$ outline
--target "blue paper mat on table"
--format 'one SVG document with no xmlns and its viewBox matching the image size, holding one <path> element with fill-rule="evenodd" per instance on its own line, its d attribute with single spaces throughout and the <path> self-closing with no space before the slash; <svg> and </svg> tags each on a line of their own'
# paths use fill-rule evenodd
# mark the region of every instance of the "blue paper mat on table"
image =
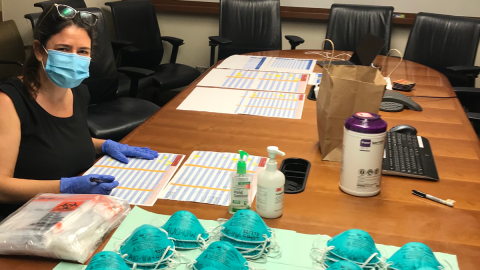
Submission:
<svg viewBox="0 0 480 270">
<path fill-rule="evenodd" d="M 325 241 L 318 240 L 317 243 L 322 242 L 325 246 L 320 248 L 326 247 L 326 241 L 330 237 L 325 235 L 318 235 L 302 234 L 290 230 L 274 229 L 278 244 L 279 244 L 282 250 L 282 256 L 279 258 L 268 258 L 267 263 L 258 263 L 250 262 L 248 263 L 258 269 L 275 270 L 289 270 L 316 269 L 317 265 L 315 265 L 310 257 L 310 252 L 312 247 L 312 243 L 320 237 L 324 238 Z M 171 217 L 167 215 L 156 214 L 145 210 L 139 207 L 135 207 L 119 227 L 103 250 L 113 251 L 115 243 L 120 242 L 131 234 L 132 231 L 143 224 L 149 224 L 154 220 L 159 218 L 166 222 Z M 446 270 L 459 270 L 459 268 L 456 255 L 446 254 L 447 253 L 434 252 L 438 260 L 444 265 Z M 61 262 L 52 270 L 84 270 L 87 266 L 74 263 Z M 377 248 L 382 254 L 382 256 L 387 258 L 393 255 L 400 247 L 376 244 Z M 189 260 L 195 260 L 202 251 L 198 250 L 178 251 Z M 217 221 L 208 220 L 199 220 L 205 229 L 210 230 L 220 225 Z M 180 265 L 177 269 L 181 270 L 186 269 L 186 265 Z"/>
</svg>

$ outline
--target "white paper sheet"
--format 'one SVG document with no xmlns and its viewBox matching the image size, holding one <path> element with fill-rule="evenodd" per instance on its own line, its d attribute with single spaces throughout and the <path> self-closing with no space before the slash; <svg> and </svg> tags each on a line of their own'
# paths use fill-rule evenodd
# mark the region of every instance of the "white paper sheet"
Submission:
<svg viewBox="0 0 480 270">
<path fill-rule="evenodd" d="M 239 157 L 239 153 L 227 153 L 204 151 L 194 151 L 167 186 L 161 192 L 159 198 L 182 201 L 188 201 L 228 206 L 230 202 L 230 177 L 231 173 L 235 172 Z M 247 167 L 247 172 L 253 175 L 251 186 L 249 193 L 249 202 L 252 203 L 256 193 L 256 181 L 258 173 L 265 168 L 267 157 L 248 156 L 246 163 Z"/>
<path fill-rule="evenodd" d="M 216 113 L 243 114 L 272 117 L 295 119 L 301 119 L 304 104 L 305 94 L 296 94 L 276 92 L 254 91 L 232 90 L 217 88 L 209 88 L 197 87 L 192 92 L 177 109 L 180 110 L 187 110 L 211 112 Z"/>
<path fill-rule="evenodd" d="M 213 69 L 197 84 L 199 86 L 231 88 L 251 90 L 272 91 L 298 93 L 305 93 L 309 74 L 293 73 L 264 72 L 236 69 Z"/>
<path fill-rule="evenodd" d="M 260 68 L 260 70 L 265 71 L 283 72 L 300 73 L 312 73 L 315 67 L 316 63 L 316 59 L 303 59 L 289 58 L 275 57 L 270 60 L 265 62 Z"/>
<path fill-rule="evenodd" d="M 196 87 L 192 92 L 180 105 L 176 110 L 186 110 L 199 111 L 219 113 L 234 114 L 236 113 L 237 107 L 247 91 L 233 90 L 228 90 L 217 88 L 212 88 Z"/>
<path fill-rule="evenodd" d="M 321 81 L 322 75 L 322 73 L 314 73 L 310 75 L 308 83 L 310 85 L 319 85 Z"/>
<path fill-rule="evenodd" d="M 217 68 L 237 69 L 252 70 L 258 70 L 263 66 L 264 66 L 266 62 L 270 61 L 272 59 L 271 57 L 257 56 L 235 55 L 233 55 L 223 60 L 223 62 L 218 65 Z"/>
<path fill-rule="evenodd" d="M 126 199 L 131 204 L 152 206 L 155 202 L 160 192 L 163 188 L 170 180 L 185 156 L 181 155 L 164 153 L 159 153 L 158 157 L 152 160 L 133 158 L 129 158 L 129 163 L 125 164 L 113 159 L 109 156 L 104 156 L 89 169 L 85 174 L 103 174 L 115 176 L 115 180 L 119 182 L 119 186 L 112 191 L 111 196 Z"/>
</svg>

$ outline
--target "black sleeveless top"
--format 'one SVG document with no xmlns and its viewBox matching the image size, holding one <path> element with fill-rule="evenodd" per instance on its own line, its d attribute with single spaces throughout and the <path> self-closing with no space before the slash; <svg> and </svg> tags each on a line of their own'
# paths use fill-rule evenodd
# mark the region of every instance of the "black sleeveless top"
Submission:
<svg viewBox="0 0 480 270">
<path fill-rule="evenodd" d="M 91 167 L 95 160 L 95 150 L 87 124 L 87 110 L 90 96 L 87 88 L 84 84 L 72 89 L 74 100 L 73 116 L 65 118 L 55 117 L 47 112 L 32 98 L 20 79 L 12 79 L 0 84 L 0 90 L 9 96 L 13 103 L 21 123 L 21 140 L 14 174 L 14 178 L 19 178 L 39 180 L 58 180 L 62 177 L 70 177 L 77 176 Z M 0 204 L 0 216 L 4 216 L 19 206 Z"/>
</svg>

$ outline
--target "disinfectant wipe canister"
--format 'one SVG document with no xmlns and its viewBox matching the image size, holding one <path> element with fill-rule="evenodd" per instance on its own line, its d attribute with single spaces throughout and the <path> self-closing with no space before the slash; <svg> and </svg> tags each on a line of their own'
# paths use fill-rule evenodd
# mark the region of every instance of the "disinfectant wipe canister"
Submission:
<svg viewBox="0 0 480 270">
<path fill-rule="evenodd" d="M 381 119 L 379 115 L 373 113 L 363 112 L 358 112 L 345 121 L 343 144 L 343 155 L 339 188 L 346 193 L 357 196 L 372 196 L 376 195 L 380 192 L 381 184 L 382 161 L 384 152 L 384 145 L 387 126 L 387 123 Z"/>
</svg>

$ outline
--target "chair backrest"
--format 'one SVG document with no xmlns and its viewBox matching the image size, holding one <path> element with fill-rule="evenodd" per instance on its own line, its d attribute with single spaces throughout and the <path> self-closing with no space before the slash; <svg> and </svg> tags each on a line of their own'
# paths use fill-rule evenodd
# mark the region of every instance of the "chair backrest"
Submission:
<svg viewBox="0 0 480 270">
<path fill-rule="evenodd" d="M 25 62 L 25 48 L 20 34 L 15 22 L 12 20 L 7 20 L 9 21 L 0 22 L 0 60 L 17 61 L 23 63 Z M 0 80 L 6 79 L 6 78 L 18 75 L 20 74 L 22 68 L 20 66 L 11 64 L 0 64 Z"/>
<path fill-rule="evenodd" d="M 134 54 L 122 56 L 121 66 L 130 66 L 151 69 L 160 64 L 164 51 L 159 27 L 154 6 L 150 0 L 141 0 L 137 1 L 127 1 L 109 2 L 105 4 L 111 7 L 112 15 L 117 39 L 133 42 L 132 46 L 140 50 Z"/>
<path fill-rule="evenodd" d="M 46 1 L 35 3 L 34 6 L 42 8 L 42 10 L 44 10 L 49 7 L 54 3 L 60 4 L 64 4 L 70 6 L 74 8 L 85 8 L 87 7 L 85 1 L 83 0 L 52 0 L 50 1 Z"/>
<path fill-rule="evenodd" d="M 281 22 L 280 11 L 280 0 L 220 0 L 220 36 L 227 38 L 233 41 L 230 45 L 219 45 L 218 60 L 223 59 L 234 54 L 240 54 L 259 51 L 276 50 L 282 50 L 282 44 Z"/>
<path fill-rule="evenodd" d="M 419 13 L 416 17 L 414 24 L 409 37 L 405 52 L 404 59 L 416 62 L 435 69 L 443 73 L 449 73 L 445 68 L 451 66 L 473 66 L 474 64 L 480 37 L 480 20 L 456 16 L 426 13 Z"/>
<path fill-rule="evenodd" d="M 98 18 L 96 25 L 97 34 L 92 49 L 92 58 L 89 71 L 91 75 L 86 79 L 81 83 L 88 86 L 90 94 L 90 104 L 96 104 L 117 98 L 116 93 L 118 86 L 118 74 L 114 55 L 104 17 L 101 10 L 98 8 L 83 8 L 77 10 L 82 11 L 87 11 L 95 14 Z"/>
<path fill-rule="evenodd" d="M 393 13 L 394 8 L 390 6 L 351 5 L 338 4 L 333 4 L 331 8 L 326 35 L 326 39 L 332 40 L 335 46 L 335 50 L 354 51 L 362 39 L 369 33 L 383 39 L 387 42 L 379 54 L 385 55 L 390 49 L 391 32 Z M 324 49 L 331 50 L 331 43 L 325 43 Z"/>
</svg>

